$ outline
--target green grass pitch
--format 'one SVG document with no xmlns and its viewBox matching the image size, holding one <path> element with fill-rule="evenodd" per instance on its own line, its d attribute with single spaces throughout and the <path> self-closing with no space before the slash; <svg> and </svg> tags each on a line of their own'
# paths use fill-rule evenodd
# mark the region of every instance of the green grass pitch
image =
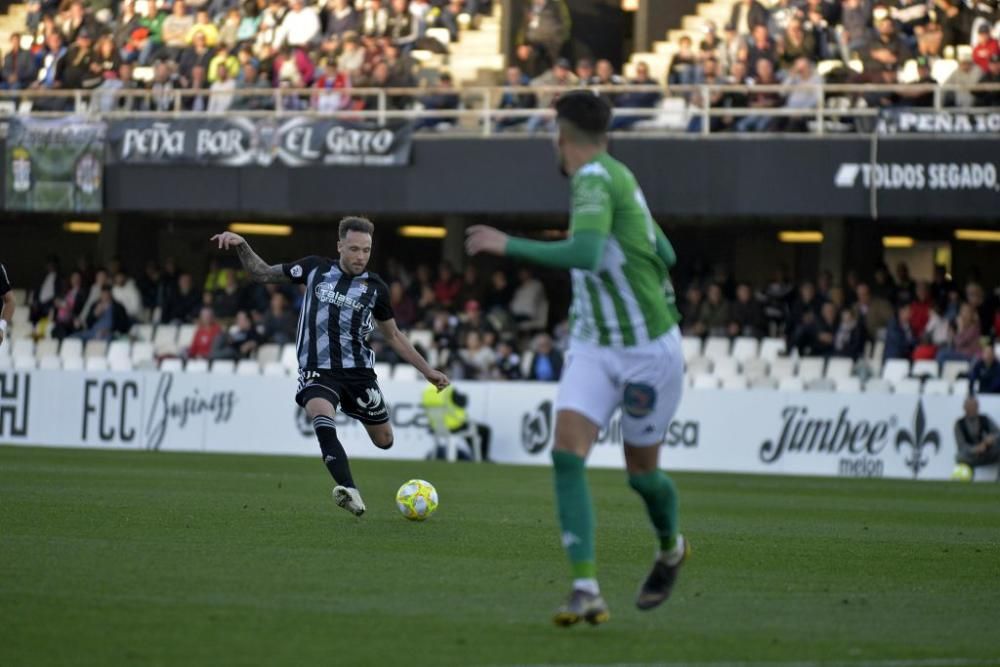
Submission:
<svg viewBox="0 0 1000 667">
<path fill-rule="evenodd" d="M 0 447 L 0 663 L 7 665 L 364 665 L 719 664 L 970 665 L 1000 665 L 1000 485 L 677 474 L 683 527 L 694 548 L 672 600 L 654 613 L 635 610 L 632 598 L 651 561 L 654 543 L 640 502 L 617 471 L 590 472 L 598 511 L 598 573 L 613 616 L 606 626 L 559 629 L 550 624 L 550 613 L 568 590 L 568 569 L 557 539 L 549 469 L 414 462 L 358 461 L 353 465 L 370 511 L 358 520 L 332 505 L 329 480 L 319 458 L 301 458 L 63 450 Z M 438 513 L 425 523 L 405 522 L 392 504 L 396 487 L 413 476 L 434 482 L 442 498 Z"/>
</svg>

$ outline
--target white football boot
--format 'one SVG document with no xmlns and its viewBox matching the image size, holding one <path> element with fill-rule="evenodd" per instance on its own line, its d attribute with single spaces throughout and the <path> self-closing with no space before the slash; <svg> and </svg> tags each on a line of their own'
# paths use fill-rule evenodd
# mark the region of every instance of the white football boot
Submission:
<svg viewBox="0 0 1000 667">
<path fill-rule="evenodd" d="M 345 509 L 358 517 L 362 516 L 367 509 L 357 489 L 337 485 L 333 490 L 332 494 L 334 502 L 340 507 Z"/>
</svg>

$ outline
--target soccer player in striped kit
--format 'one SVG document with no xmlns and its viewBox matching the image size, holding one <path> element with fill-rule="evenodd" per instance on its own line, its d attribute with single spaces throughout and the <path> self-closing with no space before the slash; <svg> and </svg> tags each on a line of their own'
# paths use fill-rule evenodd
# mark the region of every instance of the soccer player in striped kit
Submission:
<svg viewBox="0 0 1000 667">
<path fill-rule="evenodd" d="M 296 341 L 299 365 L 299 380 L 296 402 L 303 407 L 313 424 L 325 464 L 336 483 L 333 493 L 334 503 L 360 517 L 365 512 L 365 505 L 351 474 L 348 458 L 337 436 L 334 419 L 336 409 L 361 422 L 375 445 L 388 450 L 394 442 L 389 409 L 373 371 L 374 354 L 366 342 L 376 325 L 388 344 L 402 359 L 410 363 L 440 390 L 448 386 L 449 380 L 445 374 L 432 368 L 397 327 L 390 304 L 388 287 L 378 275 L 367 270 L 372 248 L 374 225 L 365 218 L 347 217 L 339 223 L 338 260 L 309 256 L 291 263 L 268 265 L 250 247 L 244 238 L 231 232 L 219 233 L 210 239 L 224 249 L 234 248 L 249 276 L 258 283 L 292 283 L 306 286 Z"/>
<path fill-rule="evenodd" d="M 607 426 L 614 411 L 620 407 L 625 460 L 630 486 L 641 496 L 656 534 L 658 552 L 651 571 L 642 584 L 635 604 L 642 610 L 654 609 L 669 597 L 689 547 L 678 531 L 677 494 L 672 480 L 658 468 L 660 446 L 682 396 L 683 372 L 679 318 L 667 270 L 676 262 L 674 250 L 651 215 L 642 192 L 629 168 L 607 154 L 607 130 L 612 110 L 604 100 L 590 91 L 574 91 L 561 96 L 556 105 L 560 170 L 571 178 L 572 206 L 569 237 L 566 241 L 544 242 L 513 238 L 488 226 L 471 226 L 466 245 L 470 254 L 486 253 L 512 257 L 550 267 L 571 269 L 573 289 L 569 354 L 558 389 L 555 441 L 553 452 L 554 480 L 562 541 L 572 565 L 573 587 L 567 601 L 555 611 L 554 622 L 564 627 L 585 620 L 594 625 L 610 619 L 596 579 L 594 515 L 584 462 L 601 429 Z"/>
</svg>

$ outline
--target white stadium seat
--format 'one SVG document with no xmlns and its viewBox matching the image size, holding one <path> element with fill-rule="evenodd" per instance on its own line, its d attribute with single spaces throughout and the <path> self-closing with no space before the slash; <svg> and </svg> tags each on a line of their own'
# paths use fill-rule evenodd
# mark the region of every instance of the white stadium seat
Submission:
<svg viewBox="0 0 1000 667">
<path fill-rule="evenodd" d="M 798 377 L 784 377 L 779 381 L 778 388 L 779 391 L 788 392 L 800 392 L 804 391 L 804 384 L 802 379 Z"/>
<path fill-rule="evenodd" d="M 63 370 L 72 371 L 81 371 L 85 369 L 83 356 L 69 356 L 67 357 L 61 358 Z"/>
<path fill-rule="evenodd" d="M 404 363 L 394 365 L 392 379 L 396 381 L 418 381 L 422 379 L 416 369 L 411 365 Z"/>
<path fill-rule="evenodd" d="M 797 363 L 794 359 L 787 357 L 779 357 L 770 361 L 770 365 L 769 376 L 780 382 L 784 378 L 794 377 L 796 373 Z"/>
<path fill-rule="evenodd" d="M 691 375 L 707 374 L 711 373 L 713 366 L 712 361 L 704 357 L 698 356 L 687 362 L 686 367 L 686 371 Z"/>
<path fill-rule="evenodd" d="M 804 357 L 799 359 L 797 376 L 805 382 L 823 378 L 826 359 L 822 357 Z"/>
<path fill-rule="evenodd" d="M 118 340 L 110 343 L 107 350 L 107 357 L 110 362 L 114 360 L 126 360 L 130 359 L 132 344 L 126 340 Z"/>
<path fill-rule="evenodd" d="M 178 353 L 177 338 L 177 334 L 178 326 L 171 324 L 162 324 L 157 327 L 153 339 L 154 348 L 157 355 L 172 355 Z"/>
<path fill-rule="evenodd" d="M 952 383 L 945 379 L 932 378 L 925 381 L 923 388 L 923 393 L 926 395 L 950 395 L 952 392 Z"/>
<path fill-rule="evenodd" d="M 279 361 L 281 352 L 281 347 L 276 344 L 264 344 L 258 349 L 257 360 L 262 367 L 266 367 L 270 363 Z"/>
<path fill-rule="evenodd" d="M 844 377 L 846 378 L 834 379 L 835 391 L 839 393 L 862 393 L 862 384 L 860 378 L 854 377 Z"/>
<path fill-rule="evenodd" d="M 903 378 L 893 383 L 894 392 L 897 394 L 913 395 L 917 395 L 921 393 L 921 389 L 922 381 L 915 378 Z"/>
<path fill-rule="evenodd" d="M 104 357 L 89 357 L 85 359 L 85 370 L 89 372 L 101 372 L 110 370 L 108 360 Z"/>
<path fill-rule="evenodd" d="M 376 375 L 380 379 L 387 379 L 391 377 L 392 371 L 391 365 L 387 363 L 382 362 L 374 363 L 374 367 L 373 369 Z"/>
<path fill-rule="evenodd" d="M 130 334 L 133 339 L 137 341 L 148 342 L 152 342 L 154 329 L 153 324 L 136 324 L 131 329 Z"/>
<path fill-rule="evenodd" d="M 827 363 L 825 377 L 834 381 L 844 379 L 851 377 L 853 369 L 853 361 L 848 358 L 838 358 L 830 358 Z"/>
<path fill-rule="evenodd" d="M 236 365 L 235 361 L 227 359 L 221 359 L 212 362 L 210 370 L 214 374 L 221 374 L 230 375 L 234 373 Z M 189 363 L 188 372 L 191 372 Z"/>
<path fill-rule="evenodd" d="M 184 366 L 184 371 L 188 373 L 207 373 L 209 370 L 209 364 L 208 360 L 202 359 L 193 359 L 188 361 Z"/>
<path fill-rule="evenodd" d="M 722 358 L 730 357 L 730 343 L 729 338 L 712 336 L 706 340 L 703 356 L 713 361 Z"/>
<path fill-rule="evenodd" d="M 184 365 L 182 360 L 178 358 L 167 358 L 160 361 L 159 370 L 162 372 L 172 372 L 170 373 L 181 372 L 184 370 Z"/>
<path fill-rule="evenodd" d="M 408 332 L 407 336 L 410 342 L 415 346 L 419 346 L 429 351 L 433 344 L 433 332 L 425 329 L 415 329 Z"/>
<path fill-rule="evenodd" d="M 38 359 L 51 356 L 54 357 L 59 356 L 59 341 L 54 339 L 46 339 L 39 341 L 35 349 L 34 356 Z M 79 344 L 81 341 L 75 341 Z"/>
<path fill-rule="evenodd" d="M 287 376 L 287 370 L 280 362 L 274 361 L 266 364 L 263 368 L 263 375 L 272 377 L 283 376 Z"/>
<path fill-rule="evenodd" d="M 260 375 L 261 369 L 258 360 L 248 359 L 242 359 L 236 365 L 236 374 L 242 376 L 253 376 Z"/>
<path fill-rule="evenodd" d="M 696 389 L 718 389 L 720 382 L 718 377 L 712 375 L 700 374 L 695 376 L 694 377 L 692 386 Z"/>
<path fill-rule="evenodd" d="M 83 340 L 72 338 L 65 338 L 60 346 L 59 355 L 64 361 L 72 359 L 83 359 Z"/>
<path fill-rule="evenodd" d="M 750 384 L 751 390 L 777 390 L 778 386 L 778 381 L 770 377 L 761 377 L 751 380 Z"/>
<path fill-rule="evenodd" d="M 893 383 L 895 383 L 909 376 L 910 372 L 910 362 L 906 359 L 890 359 L 886 361 L 882 371 L 881 378 Z"/>
<path fill-rule="evenodd" d="M 34 340 L 27 338 L 21 339 L 12 339 L 10 343 L 11 356 L 16 357 L 26 357 L 34 359 L 36 351 L 36 346 Z"/>
<path fill-rule="evenodd" d="M 743 375 L 747 377 L 751 382 L 757 378 L 767 377 L 769 370 L 769 365 L 767 361 L 761 358 L 753 358 L 742 362 L 743 366 Z"/>
<path fill-rule="evenodd" d="M 740 376 L 740 366 L 738 361 L 732 357 L 724 357 L 716 360 L 713 366 L 712 374 L 721 379 Z"/>
<path fill-rule="evenodd" d="M 749 385 L 749 382 L 745 376 L 730 376 L 722 378 L 722 388 L 728 390 L 738 390 L 742 391 L 748 389 Z"/>
<path fill-rule="evenodd" d="M 83 356 L 86 358 L 103 358 L 107 356 L 108 350 L 108 342 L 99 340 L 91 340 L 86 342 Z"/>
<path fill-rule="evenodd" d="M 953 360 L 944 362 L 941 375 L 942 378 L 951 382 L 958 380 L 960 375 L 969 373 L 970 366 L 969 362 L 960 360 Z"/>
<path fill-rule="evenodd" d="M 918 360 L 913 363 L 910 373 L 913 377 L 937 379 L 940 373 L 940 369 L 938 363 L 933 360 Z"/>
<path fill-rule="evenodd" d="M 281 352 L 280 361 L 286 370 L 293 371 L 298 368 L 298 360 L 295 344 L 286 344 L 282 347 Z"/>
<path fill-rule="evenodd" d="M 877 340 L 874 345 L 872 350 L 868 356 L 873 367 L 880 367 L 884 358 L 884 354 L 885 344 L 884 340 Z"/>
<path fill-rule="evenodd" d="M 864 388 L 866 393 L 892 393 L 893 389 L 892 383 L 886 380 L 878 378 L 874 378 L 867 381 Z"/>
<path fill-rule="evenodd" d="M 56 356 L 47 356 L 40 359 L 38 365 L 39 370 L 62 370 L 62 360 Z"/>
<path fill-rule="evenodd" d="M 109 358 L 109 370 L 115 372 L 129 372 L 135 369 L 132 362 L 129 358 Z"/>
<path fill-rule="evenodd" d="M 828 392 L 833 392 L 837 389 L 834 380 L 827 378 L 815 378 L 805 383 L 805 388 L 807 391 Z"/>
<path fill-rule="evenodd" d="M 764 359 L 770 362 L 785 354 L 786 350 L 786 341 L 782 338 L 764 338 L 761 342 L 760 350 L 759 354 L 760 358 Z"/>
<path fill-rule="evenodd" d="M 701 352 L 702 342 L 700 338 L 688 336 L 682 337 L 682 352 L 685 362 L 688 362 L 693 359 L 701 356 Z"/>
<path fill-rule="evenodd" d="M 739 337 L 734 340 L 732 351 L 732 357 L 741 363 L 759 356 L 759 343 L 756 338 L 748 337 Z"/>
<path fill-rule="evenodd" d="M 14 365 L 13 357 L 6 355 L 0 354 L 0 370 L 6 370 L 13 369 Z"/>
<path fill-rule="evenodd" d="M 131 352 L 131 359 L 133 366 L 138 367 L 146 366 L 154 364 L 154 348 L 151 342 L 140 341 L 133 344 Z"/>
<path fill-rule="evenodd" d="M 178 349 L 187 349 L 193 341 L 198 326 L 194 324 L 182 324 L 178 329 L 176 342 Z"/>
<path fill-rule="evenodd" d="M 36 364 L 34 356 L 29 357 L 27 356 L 15 356 L 13 359 L 13 365 L 15 370 L 31 370 L 36 368 Z M 47 357 L 54 360 L 58 364 L 59 361 L 57 357 Z"/>
</svg>

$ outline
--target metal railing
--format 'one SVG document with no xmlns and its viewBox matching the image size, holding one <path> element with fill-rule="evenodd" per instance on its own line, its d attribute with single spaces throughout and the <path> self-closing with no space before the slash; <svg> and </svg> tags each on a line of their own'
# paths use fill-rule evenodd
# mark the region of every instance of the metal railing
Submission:
<svg viewBox="0 0 1000 667">
<path fill-rule="evenodd" d="M 57 117 L 74 114 L 93 118 L 222 116 L 235 114 L 260 117 L 299 115 L 384 124 L 391 121 L 422 122 L 427 125 L 451 123 L 451 134 L 487 136 L 517 129 L 542 132 L 551 130 L 551 100 L 569 88 L 549 86 L 524 86 L 520 87 L 295 89 L 287 88 L 239 88 L 229 91 L 177 89 L 131 90 L 121 89 L 0 91 L 0 114 Z M 906 106 L 905 99 L 932 94 L 934 111 L 999 112 L 1000 107 L 955 107 L 950 104 L 955 94 L 1000 93 L 1000 83 L 971 85 L 917 84 L 682 85 L 666 87 L 655 85 L 590 86 L 613 102 L 615 119 L 629 119 L 627 130 L 642 132 L 669 133 L 689 131 L 691 118 L 701 118 L 696 131 L 704 135 L 716 133 L 712 119 L 737 119 L 749 116 L 804 120 L 808 131 L 819 135 L 832 131 L 870 132 L 874 127 L 859 126 L 857 120 L 876 118 L 883 107 L 876 98 L 887 94 L 900 97 L 894 108 Z M 732 106 L 735 95 L 749 98 L 766 95 L 778 96 L 776 106 Z M 814 104 L 792 108 L 784 106 L 781 98 L 794 93 L 812 96 Z M 537 103 L 532 107 L 504 107 L 503 98 L 531 95 Z M 428 108 L 435 96 L 456 95 L 459 108 Z M 647 95 L 654 106 L 628 106 L 628 96 Z M 227 102 L 225 111 L 212 113 L 213 100 Z M 722 95 L 726 105 L 712 104 L 713 97 Z M 1000 126 L 988 130 L 1000 134 Z"/>
</svg>

